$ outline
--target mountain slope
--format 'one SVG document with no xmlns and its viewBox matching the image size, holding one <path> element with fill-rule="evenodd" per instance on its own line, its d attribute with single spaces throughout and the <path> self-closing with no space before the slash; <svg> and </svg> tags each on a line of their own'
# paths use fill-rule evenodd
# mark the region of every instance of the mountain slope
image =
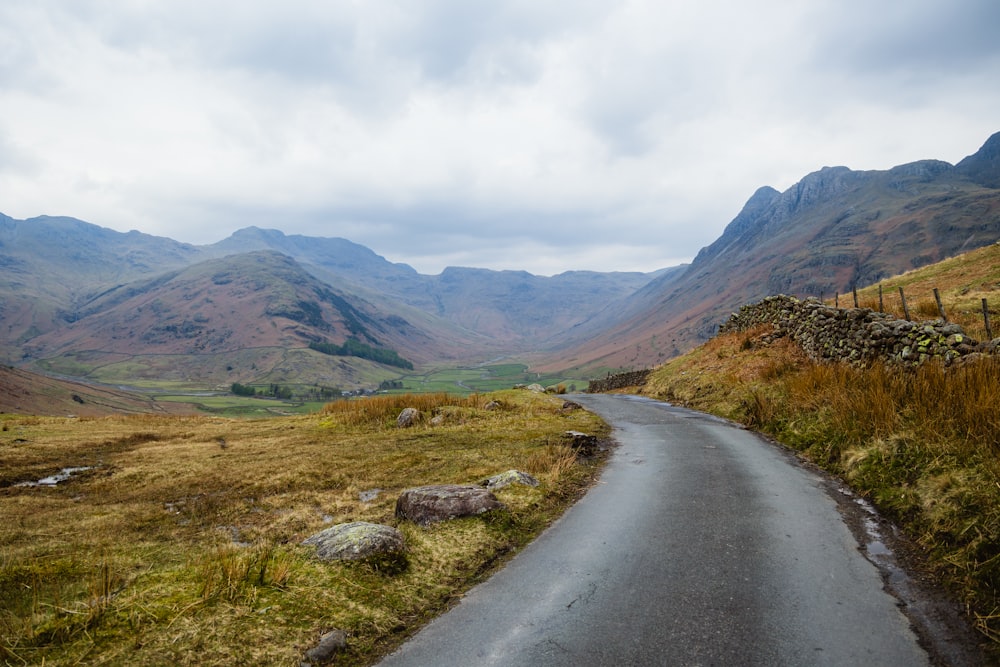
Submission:
<svg viewBox="0 0 1000 667">
<path fill-rule="evenodd" d="M 1000 240 L 1000 189 L 990 186 L 996 180 L 1000 133 L 993 135 L 979 152 L 955 166 L 935 160 L 920 161 L 883 171 L 853 171 L 844 167 L 825 168 L 809 175 L 783 193 L 767 187 L 758 190 L 715 242 L 704 248 L 681 276 L 652 295 L 647 291 L 645 308 L 581 345 L 560 351 L 541 368 L 574 366 L 605 367 L 639 367 L 653 364 L 709 338 L 729 313 L 746 303 L 777 292 L 803 296 L 828 296 Z"/>
<path fill-rule="evenodd" d="M 20 345 L 31 338 L 62 326 L 80 303 L 90 298 L 95 290 L 187 265 L 199 257 L 199 251 L 194 246 L 133 231 L 125 234 L 70 218 L 45 216 L 18 221 L 0 213 L 0 360 L 14 362 L 20 358 Z"/>
<path fill-rule="evenodd" d="M 538 276 L 522 271 L 502 271 L 450 266 L 437 276 L 421 275 L 406 264 L 391 263 L 367 248 L 341 238 L 313 238 L 251 227 L 237 231 L 231 237 L 203 249 L 213 255 L 254 250 L 274 250 L 293 257 L 320 279 L 330 282 L 346 282 L 359 294 L 386 307 L 398 308 L 401 303 L 493 341 L 500 351 L 515 352 L 536 349 L 546 340 L 564 335 L 567 330 L 596 314 L 609 302 L 629 296 L 656 275 L 637 272 L 612 272 L 570 271 L 552 277 Z"/>
<path fill-rule="evenodd" d="M 100 378 L 100 367 L 126 363 L 148 367 L 154 357 L 173 359 L 172 376 L 235 381 L 257 380 L 284 355 L 276 352 L 294 350 L 310 355 L 318 367 L 356 363 L 354 357 L 331 358 L 306 349 L 310 343 L 326 342 L 339 345 L 352 338 L 371 348 L 394 349 L 405 358 L 418 363 L 450 357 L 447 344 L 395 314 L 386 314 L 368 303 L 316 279 L 292 259 L 277 252 L 254 252 L 206 262 L 109 289 L 80 306 L 77 320 L 32 340 L 25 347 L 26 354 L 47 368 L 66 372 L 68 363 Z M 352 386 L 340 377 L 334 384 Z M 325 380 L 332 383 L 327 369 Z"/>
</svg>

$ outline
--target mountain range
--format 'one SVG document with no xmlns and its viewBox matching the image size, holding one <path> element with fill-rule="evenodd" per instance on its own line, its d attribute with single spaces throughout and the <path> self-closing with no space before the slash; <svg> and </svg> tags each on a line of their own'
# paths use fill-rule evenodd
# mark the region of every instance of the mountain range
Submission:
<svg viewBox="0 0 1000 667">
<path fill-rule="evenodd" d="M 346 387 L 369 386 L 400 372 L 379 356 L 328 355 L 317 350 L 351 341 L 367 350 L 390 350 L 417 366 L 471 364 L 507 356 L 527 361 L 540 370 L 563 370 L 583 377 L 610 369 L 655 365 L 709 338 L 732 309 L 772 293 L 830 296 L 1000 239 L 1000 132 L 989 138 L 980 150 L 955 165 L 929 159 L 875 172 L 823 167 L 783 192 L 765 186 L 755 192 L 717 240 L 701 250 L 691 264 L 645 273 L 575 271 L 545 278 L 524 272 L 451 267 L 436 276 L 423 275 L 346 239 L 304 237 L 250 226 L 213 245 L 197 246 L 136 232 L 120 233 L 72 218 L 43 216 L 20 221 L 0 214 L 0 361 L 69 376 L 119 382 L 137 378 L 207 382 L 304 382 Z"/>
</svg>

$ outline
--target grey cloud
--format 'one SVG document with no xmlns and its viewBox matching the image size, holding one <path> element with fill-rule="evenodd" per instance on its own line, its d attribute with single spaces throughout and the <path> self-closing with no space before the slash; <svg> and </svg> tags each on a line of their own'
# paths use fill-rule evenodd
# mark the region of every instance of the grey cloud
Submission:
<svg viewBox="0 0 1000 667">
<path fill-rule="evenodd" d="M 911 73 L 926 77 L 961 75 L 966 67 L 975 70 L 987 68 L 995 72 L 1000 59 L 1000 42 L 997 38 L 997 30 L 1000 25 L 1000 4 L 992 0 L 953 0 L 945 3 L 935 0 L 892 0 L 875 5 L 861 0 L 850 0 L 829 5 L 814 18 L 820 25 L 817 59 L 832 66 L 849 66 L 856 75 L 863 77 Z"/>
</svg>

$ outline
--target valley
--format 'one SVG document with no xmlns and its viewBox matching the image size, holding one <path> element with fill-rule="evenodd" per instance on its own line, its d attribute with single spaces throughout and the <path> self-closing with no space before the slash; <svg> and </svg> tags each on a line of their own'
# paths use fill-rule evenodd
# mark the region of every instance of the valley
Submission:
<svg viewBox="0 0 1000 667">
<path fill-rule="evenodd" d="M 551 379 L 579 383 L 612 371 L 656 366 L 707 340 L 729 313 L 745 303 L 774 293 L 826 297 L 1000 240 L 1000 195 L 995 176 L 1000 156 L 999 133 L 957 165 L 929 159 L 880 171 L 853 171 L 845 167 L 822 168 L 784 192 L 762 186 L 714 242 L 703 248 L 691 263 L 648 273 L 572 271 L 549 277 L 522 272 L 450 267 L 437 276 L 425 275 L 345 239 L 287 235 L 277 230 L 248 227 L 213 245 L 196 246 L 136 232 L 120 233 L 71 218 L 46 217 L 19 220 L 0 215 L 0 362 L 10 366 L 110 385 L 175 381 L 211 391 L 234 384 L 317 386 L 349 391 L 373 390 L 386 381 L 401 381 L 407 387 L 448 385 L 415 378 L 433 370 L 471 368 L 501 357 Z M 415 377 L 407 380 L 407 364 L 415 368 Z"/>
</svg>

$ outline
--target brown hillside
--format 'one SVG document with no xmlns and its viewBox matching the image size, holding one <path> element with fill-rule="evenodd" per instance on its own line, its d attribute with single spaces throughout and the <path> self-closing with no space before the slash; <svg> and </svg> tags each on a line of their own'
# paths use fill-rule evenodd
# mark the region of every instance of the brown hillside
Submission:
<svg viewBox="0 0 1000 667">
<path fill-rule="evenodd" d="M 111 388 L 91 385 L 53 378 L 5 366 L 0 366 L 0 413 L 61 416 L 69 415 L 86 416 L 100 416 L 125 413 L 169 413 L 178 414 L 195 412 L 194 408 L 178 403 L 159 403 L 142 395 Z"/>
</svg>

